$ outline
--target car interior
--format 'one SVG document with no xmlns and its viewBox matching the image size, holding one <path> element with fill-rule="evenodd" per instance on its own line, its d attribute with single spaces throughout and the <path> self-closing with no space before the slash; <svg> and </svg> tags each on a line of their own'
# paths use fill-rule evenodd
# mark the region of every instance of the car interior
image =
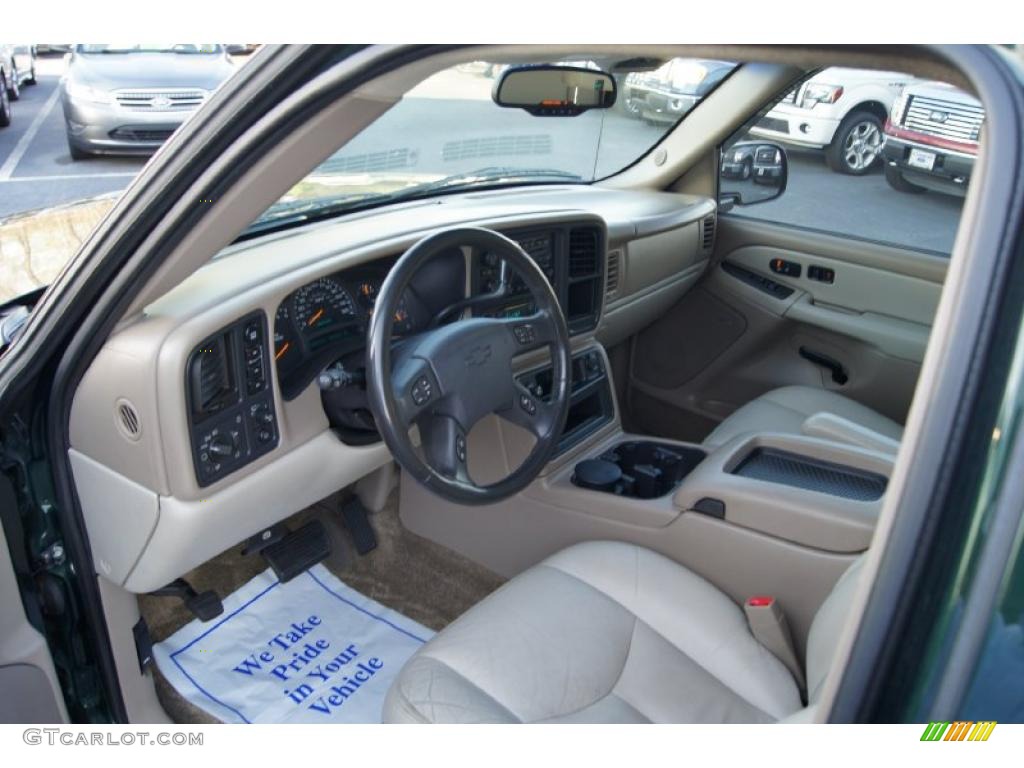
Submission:
<svg viewBox="0 0 1024 768">
<path fill-rule="evenodd" d="M 76 388 L 71 412 L 68 457 L 97 572 L 125 705 L 133 721 L 211 722 L 213 718 L 180 697 L 152 664 L 140 671 L 134 629 L 142 619 L 156 643 L 203 613 L 202 597 L 224 598 L 268 566 L 252 542 L 312 530 L 328 543 L 318 558 L 344 583 L 439 633 L 403 668 L 384 703 L 386 722 L 810 722 L 821 718 L 872 544 L 893 478 L 950 260 L 942 254 L 743 216 L 743 205 L 718 203 L 721 150 L 799 82 L 826 66 L 860 66 L 961 82 L 957 71 L 901 48 L 878 54 L 718 46 L 495 46 L 428 52 L 364 83 L 277 138 L 140 288 Z M 238 237 L 264 210 L 429 77 L 480 59 L 518 66 L 587 59 L 606 72 L 656 68 L 681 55 L 740 63 L 633 164 L 591 183 L 518 184 L 411 199 L 285 229 Z M 766 594 L 778 605 L 760 625 L 745 604 Z"/>
</svg>

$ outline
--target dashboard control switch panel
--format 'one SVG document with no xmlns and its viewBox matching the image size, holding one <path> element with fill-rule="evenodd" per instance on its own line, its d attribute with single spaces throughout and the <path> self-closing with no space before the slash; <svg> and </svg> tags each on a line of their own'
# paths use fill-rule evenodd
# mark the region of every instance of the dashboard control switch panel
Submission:
<svg viewBox="0 0 1024 768">
<path fill-rule="evenodd" d="M 263 312 L 256 312 L 222 329 L 192 350 L 187 364 L 185 385 L 193 459 L 198 485 L 204 488 L 275 448 L 280 440 L 274 401 L 269 381 L 267 320 Z"/>
</svg>

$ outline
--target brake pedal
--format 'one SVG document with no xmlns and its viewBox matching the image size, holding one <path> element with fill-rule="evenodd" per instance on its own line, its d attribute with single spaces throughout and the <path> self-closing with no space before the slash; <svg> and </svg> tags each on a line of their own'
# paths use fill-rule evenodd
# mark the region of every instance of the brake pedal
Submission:
<svg viewBox="0 0 1024 768">
<path fill-rule="evenodd" d="M 321 561 L 331 554 L 330 542 L 323 524 L 318 520 L 312 520 L 296 530 L 289 533 L 281 539 L 262 548 L 260 553 L 273 569 L 280 582 L 284 583 L 296 577 Z"/>
<path fill-rule="evenodd" d="M 342 505 L 340 514 L 343 522 L 352 537 L 357 553 L 361 555 L 365 555 L 377 547 L 377 538 L 374 530 L 369 520 L 368 512 L 358 498 L 354 497 Z"/>
<path fill-rule="evenodd" d="M 216 592 L 209 590 L 199 593 L 183 578 L 178 578 L 169 584 L 151 593 L 152 595 L 174 597 L 181 599 L 188 610 L 196 617 L 204 622 L 208 621 L 220 615 L 223 611 L 223 605 Z"/>
</svg>

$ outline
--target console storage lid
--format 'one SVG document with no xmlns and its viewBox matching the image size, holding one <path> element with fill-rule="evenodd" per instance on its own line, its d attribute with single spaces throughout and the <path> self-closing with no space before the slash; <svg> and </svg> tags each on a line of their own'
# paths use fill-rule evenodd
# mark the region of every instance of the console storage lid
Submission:
<svg viewBox="0 0 1024 768">
<path fill-rule="evenodd" d="M 834 552 L 859 552 L 866 549 L 872 537 L 888 479 L 891 475 L 894 457 L 887 453 L 805 436 L 773 433 L 739 436 L 718 448 L 688 475 L 673 497 L 676 507 L 682 511 L 724 510 L 724 521 L 809 547 Z M 720 501 L 722 505 L 708 504 L 708 499 Z"/>
</svg>

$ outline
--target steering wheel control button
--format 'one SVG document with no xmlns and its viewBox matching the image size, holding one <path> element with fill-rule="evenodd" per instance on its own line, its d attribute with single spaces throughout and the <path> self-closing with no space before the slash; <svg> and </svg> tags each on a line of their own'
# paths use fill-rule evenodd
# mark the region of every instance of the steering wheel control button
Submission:
<svg viewBox="0 0 1024 768">
<path fill-rule="evenodd" d="M 421 375 L 414 383 L 411 392 L 412 399 L 415 405 L 422 406 L 430 400 L 433 394 L 432 386 L 430 381 L 425 375 Z"/>
<path fill-rule="evenodd" d="M 455 443 L 457 460 L 461 463 L 465 463 L 466 459 L 466 443 L 465 438 L 461 435 L 457 435 Z"/>
<path fill-rule="evenodd" d="M 532 416 L 536 414 L 537 410 L 536 402 L 529 396 L 525 394 L 520 394 L 519 399 L 519 404 L 523 411 L 525 411 L 528 415 Z"/>
<path fill-rule="evenodd" d="M 527 345 L 535 343 L 536 339 L 536 332 L 533 324 L 521 324 L 513 327 L 513 332 L 517 341 L 521 345 Z"/>
</svg>

